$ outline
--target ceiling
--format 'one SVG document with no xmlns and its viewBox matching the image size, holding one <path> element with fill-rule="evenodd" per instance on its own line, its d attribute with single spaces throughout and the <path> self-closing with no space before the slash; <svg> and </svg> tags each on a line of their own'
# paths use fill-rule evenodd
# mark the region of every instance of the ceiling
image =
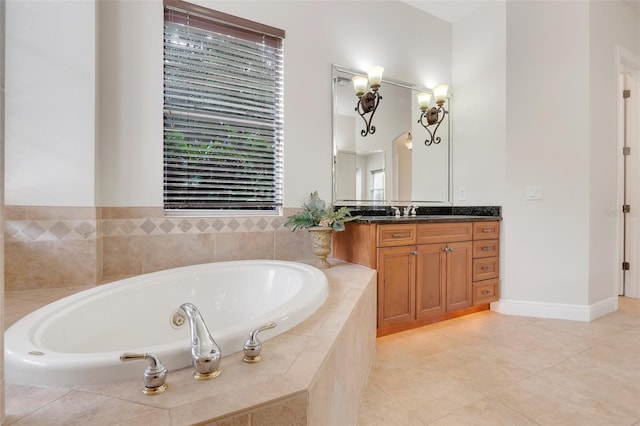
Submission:
<svg viewBox="0 0 640 426">
<path fill-rule="evenodd" d="M 447 1 L 443 0 L 402 0 L 404 3 L 424 11 L 448 22 L 453 23 L 459 20 L 481 7 L 485 3 L 492 0 L 451 0 Z"/>
<path fill-rule="evenodd" d="M 403 2 L 433 15 L 448 22 L 453 23 L 459 20 L 483 6 L 486 2 L 494 0 L 402 0 Z M 627 0 L 623 2 L 630 6 L 640 16 L 640 0 Z"/>
</svg>

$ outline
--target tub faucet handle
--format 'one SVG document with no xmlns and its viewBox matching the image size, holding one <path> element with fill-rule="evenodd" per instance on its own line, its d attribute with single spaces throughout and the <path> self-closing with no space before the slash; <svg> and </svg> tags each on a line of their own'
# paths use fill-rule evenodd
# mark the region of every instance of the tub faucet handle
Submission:
<svg viewBox="0 0 640 426">
<path fill-rule="evenodd" d="M 143 375 L 145 387 L 142 392 L 149 395 L 161 393 L 167 389 L 166 380 L 167 369 L 156 355 L 151 353 L 130 353 L 126 352 L 120 355 L 120 360 L 124 362 L 135 360 L 146 360 L 148 363 Z"/>
<path fill-rule="evenodd" d="M 257 362 L 261 360 L 260 351 L 261 353 L 262 344 L 257 335 L 259 332 L 274 328 L 277 326 L 276 322 L 272 321 L 256 329 L 251 332 L 249 338 L 245 343 L 243 347 L 244 356 L 243 360 L 244 362 L 253 363 Z"/>
</svg>

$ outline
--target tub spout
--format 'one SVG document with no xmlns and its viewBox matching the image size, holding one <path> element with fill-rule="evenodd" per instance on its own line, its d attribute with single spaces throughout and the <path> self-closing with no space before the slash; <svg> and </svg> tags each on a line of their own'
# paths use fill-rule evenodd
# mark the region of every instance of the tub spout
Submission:
<svg viewBox="0 0 640 426">
<path fill-rule="evenodd" d="M 190 303 L 183 303 L 180 307 L 186 314 L 189 321 L 191 333 L 191 352 L 194 369 L 194 379 L 201 380 L 211 379 L 217 377 L 220 373 L 221 350 L 212 337 L 197 307 Z"/>
</svg>

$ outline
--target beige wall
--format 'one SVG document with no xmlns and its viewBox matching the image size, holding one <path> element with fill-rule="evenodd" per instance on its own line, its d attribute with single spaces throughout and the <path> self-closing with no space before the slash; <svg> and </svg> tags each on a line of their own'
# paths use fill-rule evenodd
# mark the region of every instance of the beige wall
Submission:
<svg viewBox="0 0 640 426">
<path fill-rule="evenodd" d="M 219 217 L 165 217 L 162 208 L 113 208 L 8 206 L 6 210 L 5 235 L 6 260 L 5 277 L 7 290 L 17 290 L 85 285 L 176 267 L 208 262 L 247 259 L 299 260 L 312 258 L 310 239 L 306 231 L 292 232 L 283 226 L 286 216 L 293 213 L 293 209 L 285 209 L 284 216 Z"/>
</svg>

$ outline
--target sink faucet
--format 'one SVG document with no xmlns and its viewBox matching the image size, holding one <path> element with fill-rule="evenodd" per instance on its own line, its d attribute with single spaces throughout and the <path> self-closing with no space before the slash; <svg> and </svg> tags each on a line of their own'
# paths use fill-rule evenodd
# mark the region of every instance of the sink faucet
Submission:
<svg viewBox="0 0 640 426">
<path fill-rule="evenodd" d="M 416 215 L 415 206 L 411 204 L 404 209 L 404 215 L 407 216 L 412 215 Z"/>
<path fill-rule="evenodd" d="M 186 314 L 189 321 L 191 333 L 191 352 L 193 364 L 195 371 L 193 377 L 198 380 L 203 380 L 215 378 L 220 374 L 221 349 L 216 343 L 210 333 L 197 307 L 190 303 L 183 303 L 180 307 Z"/>
</svg>

